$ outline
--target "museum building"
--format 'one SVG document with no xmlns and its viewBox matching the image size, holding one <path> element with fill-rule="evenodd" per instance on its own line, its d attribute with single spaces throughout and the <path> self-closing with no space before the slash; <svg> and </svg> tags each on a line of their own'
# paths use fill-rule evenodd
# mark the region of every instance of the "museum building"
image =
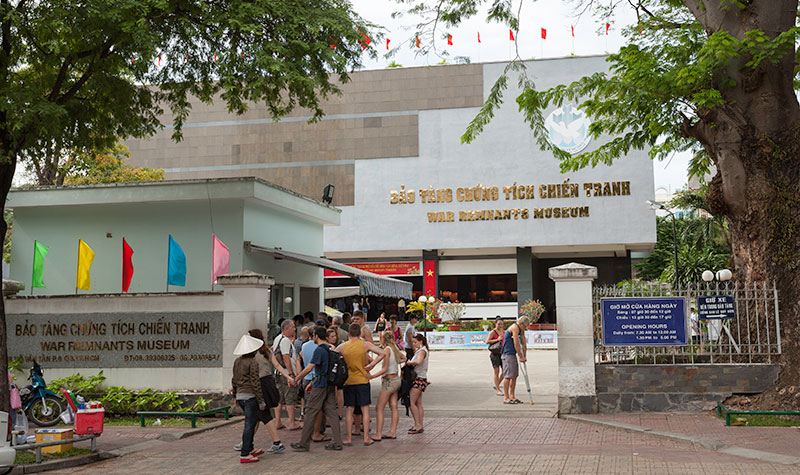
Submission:
<svg viewBox="0 0 800 475">
<path fill-rule="evenodd" d="M 653 248 L 656 240 L 656 216 L 646 203 L 654 194 L 653 167 L 646 151 L 634 151 L 609 166 L 602 164 L 575 172 L 561 173 L 557 159 L 539 149 L 515 101 L 520 92 L 513 72 L 503 104 L 473 144 L 462 144 L 460 139 L 507 63 L 486 63 L 386 69 L 354 72 L 342 92 L 324 105 L 326 116 L 312 124 L 307 111 L 298 110 L 276 122 L 259 103 L 242 116 L 229 115 L 223 101 L 208 105 L 195 101 L 181 143 L 173 143 L 169 127 L 148 140 L 128 140 L 132 165 L 163 168 L 169 180 L 253 176 L 318 200 L 327 184 L 333 185 L 332 204 L 341 210 L 340 225 L 325 225 L 323 246 L 325 258 L 412 283 L 415 298 L 424 293 L 467 304 L 467 317 L 516 316 L 518 305 L 529 299 L 539 299 L 548 308 L 542 322 L 555 322 L 555 291 L 547 273 L 550 267 L 573 261 L 598 267 L 599 283 L 612 284 L 632 276 L 632 263 Z M 571 153 L 592 150 L 611 138 L 591 139 L 586 116 L 571 103 L 545 110 L 545 123 L 553 142 Z M 567 83 L 609 69 L 604 56 L 526 61 L 526 73 L 539 89 Z M 353 297 L 363 304 L 365 296 L 353 279 L 325 271 L 325 297 L 332 305 Z M 380 310 L 396 311 L 397 300 L 372 299 L 370 316 L 373 320 Z"/>
</svg>

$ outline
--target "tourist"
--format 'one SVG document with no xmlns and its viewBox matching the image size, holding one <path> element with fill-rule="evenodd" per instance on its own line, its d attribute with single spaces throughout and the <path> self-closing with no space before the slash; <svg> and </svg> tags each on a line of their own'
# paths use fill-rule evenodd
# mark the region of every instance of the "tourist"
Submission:
<svg viewBox="0 0 800 475">
<path fill-rule="evenodd" d="M 311 339 L 311 335 L 310 331 L 313 331 L 313 327 L 301 327 L 299 332 L 299 336 L 294 340 L 293 344 L 295 352 L 295 355 L 300 355 L 302 346 Z M 302 368 L 302 361 L 301 366 Z"/>
<path fill-rule="evenodd" d="M 420 434 L 424 432 L 424 410 L 422 402 L 422 395 L 429 383 L 427 379 L 427 374 L 429 358 L 429 350 L 427 341 L 424 335 L 417 334 L 413 337 L 412 342 L 415 353 L 413 359 L 406 364 L 415 368 L 416 376 L 410 392 L 411 411 L 414 422 L 414 426 L 408 430 L 408 434 Z"/>
<path fill-rule="evenodd" d="M 289 385 L 289 380 L 293 379 L 299 370 L 297 355 L 294 350 L 295 328 L 293 321 L 285 320 L 282 325 L 282 332 L 274 341 L 272 349 L 276 356 L 280 365 L 287 370 L 289 378 L 278 376 L 278 386 L 280 394 L 280 401 L 277 407 L 275 416 L 277 428 L 280 429 L 284 428 L 281 420 L 282 414 L 282 409 L 285 405 L 287 412 L 289 421 L 286 427 L 290 430 L 297 430 L 303 428 L 295 422 L 295 407 L 298 401 L 298 391 L 293 387 Z"/>
<path fill-rule="evenodd" d="M 336 348 L 347 340 L 341 340 L 337 331 L 333 328 L 327 328 L 327 342 L 334 348 Z M 336 397 L 338 412 L 339 419 L 341 420 L 343 414 L 342 413 L 344 405 L 343 390 L 339 388 L 336 388 Z M 348 337 L 349 340 L 349 334 Z"/>
<path fill-rule="evenodd" d="M 331 327 L 337 332 L 338 338 L 340 342 L 349 341 L 349 335 L 347 331 L 343 327 L 344 324 L 343 317 L 337 315 L 332 318 L 332 323 Z"/>
<path fill-rule="evenodd" d="M 379 342 L 383 341 L 381 336 L 386 329 L 388 323 L 384 313 L 382 312 L 376 322 L 375 326 L 375 330 L 378 334 L 378 340 Z"/>
<path fill-rule="evenodd" d="M 503 392 L 500 388 L 503 380 L 502 367 L 502 360 L 501 356 L 502 350 L 504 331 L 504 323 L 499 314 L 495 319 L 495 325 L 489 334 L 486 341 L 489 346 L 490 355 L 490 359 L 493 369 L 493 382 L 495 391 L 497 396 L 504 396 Z"/>
<path fill-rule="evenodd" d="M 352 325 L 360 326 L 361 330 L 360 338 L 368 342 L 373 343 L 373 338 L 372 333 L 370 329 L 366 323 L 364 314 L 360 311 L 354 311 L 352 319 Z"/>
<path fill-rule="evenodd" d="M 314 340 L 317 345 L 309 364 L 297 375 L 297 379 L 301 380 L 312 371 L 316 372 L 306 406 L 307 421 L 314 420 L 320 412 L 324 413 L 323 419 L 331 425 L 333 441 L 323 447 L 327 450 L 342 450 L 341 434 L 337 412 L 335 386 L 328 386 L 327 376 L 329 356 L 328 352 L 331 347 L 325 342 L 327 334 L 325 327 L 315 327 Z M 312 437 L 313 426 L 306 422 L 299 442 L 290 444 L 295 451 L 308 451 Z"/>
<path fill-rule="evenodd" d="M 234 395 L 237 404 L 242 410 L 245 416 L 240 453 L 240 463 L 251 463 L 260 461 L 258 456 L 265 452 L 260 449 L 254 449 L 253 440 L 255 429 L 260 419 L 259 413 L 267 408 L 263 397 L 259 375 L 259 366 L 255 359 L 255 355 L 264 344 L 263 340 L 252 337 L 248 334 L 242 336 L 232 354 L 238 356 L 233 365 L 232 387 L 231 391 Z"/>
<path fill-rule="evenodd" d="M 304 318 L 303 315 L 298 314 L 293 317 L 292 321 L 293 321 L 296 328 L 296 333 L 295 338 L 299 338 L 300 334 L 300 330 L 303 326 L 304 322 Z"/>
<path fill-rule="evenodd" d="M 348 332 L 348 339 L 349 337 L 349 329 L 351 322 L 351 314 L 348 312 L 344 312 L 342 315 L 342 321 L 341 328 L 346 332 Z"/>
<path fill-rule="evenodd" d="M 411 313 L 410 317 L 409 322 L 405 330 L 404 339 L 404 344 L 407 358 L 409 359 L 413 358 L 414 353 L 413 342 L 413 338 L 416 334 L 415 326 L 418 321 L 418 317 L 415 313 Z"/>
<path fill-rule="evenodd" d="M 337 348 L 342 342 L 339 338 L 339 336 L 336 330 L 332 328 L 326 329 L 327 334 L 326 339 L 327 343 Z"/>
<path fill-rule="evenodd" d="M 321 325 L 320 324 L 321 321 L 323 326 L 327 329 L 330 325 L 329 321 L 329 317 L 327 313 L 325 312 L 319 312 L 317 318 L 317 325 Z"/>
<path fill-rule="evenodd" d="M 386 331 L 391 334 L 395 342 L 395 345 L 402 350 L 404 346 L 402 337 L 401 332 L 397 324 L 398 319 L 397 315 L 393 314 L 389 316 L 389 325 Z M 382 337 L 379 342 L 383 341 Z"/>
<path fill-rule="evenodd" d="M 288 374 L 285 369 L 280 366 L 277 359 L 268 345 L 263 344 L 258 350 L 254 357 L 259 366 L 259 376 L 263 398 L 266 406 L 264 410 L 260 411 L 260 421 L 266 425 L 273 443 L 271 447 L 267 452 L 275 454 L 285 450 L 285 446 L 281 442 L 277 430 L 275 421 L 272 415 L 272 409 L 278 406 L 280 399 L 280 395 L 273 375 L 276 370 L 288 379 Z M 263 332 L 259 329 L 253 329 L 249 331 L 249 335 L 255 338 L 263 341 Z M 241 450 L 242 443 L 235 445 L 235 450 Z M 255 425 L 254 434 L 258 431 L 259 425 Z"/>
<path fill-rule="evenodd" d="M 376 359 L 373 363 L 368 364 L 367 353 L 372 352 L 379 355 L 383 352 L 371 342 L 361 338 L 362 332 L 360 326 L 354 321 L 350 328 L 350 340 L 343 344 L 337 349 L 343 356 L 348 369 L 348 378 L 344 386 L 344 405 L 346 409 L 345 420 L 347 435 L 344 445 L 352 445 L 352 426 L 355 407 L 360 407 L 362 412 L 364 445 L 368 446 L 374 443 L 369 436 L 369 407 L 371 403 L 371 396 L 369 380 L 371 378 L 369 371 L 380 358 Z"/>
<path fill-rule="evenodd" d="M 502 361 L 504 404 L 520 404 L 523 402 L 516 398 L 515 393 L 517 379 L 519 372 L 519 363 L 526 363 L 526 359 L 527 347 L 525 339 L 525 330 L 529 325 L 529 318 L 526 316 L 520 316 L 514 324 L 510 325 L 504 334 L 501 357 Z"/>
<path fill-rule="evenodd" d="M 300 354 L 300 357 L 303 363 L 303 368 L 307 368 L 311 364 L 311 360 L 318 345 L 314 337 L 317 326 L 310 328 L 311 339 L 303 344 Z M 313 385 L 313 379 L 316 375 L 316 371 L 310 371 L 299 383 L 303 393 L 304 403 L 304 424 L 312 422 L 310 419 L 305 419 L 308 412 L 308 398 Z M 330 441 L 330 438 L 326 438 L 323 434 L 322 422 L 324 418 L 321 411 L 313 422 L 314 427 L 312 438 L 314 442 Z"/>
<path fill-rule="evenodd" d="M 385 331 L 381 341 L 384 353 L 382 368 L 379 372 L 373 374 L 372 379 L 382 375 L 381 389 L 376 404 L 376 428 L 375 435 L 371 440 L 380 441 L 384 438 L 389 439 L 395 439 L 399 419 L 398 402 L 398 391 L 402 382 L 399 376 L 399 367 L 406 359 L 397 346 L 396 341 L 392 333 Z M 384 414 L 384 408 L 388 402 L 392 421 L 388 434 L 383 434 Z"/>
<path fill-rule="evenodd" d="M 316 326 L 315 325 L 314 319 L 314 315 L 312 311 L 307 311 L 303 313 L 304 321 L 303 326 L 308 327 Z"/>
</svg>

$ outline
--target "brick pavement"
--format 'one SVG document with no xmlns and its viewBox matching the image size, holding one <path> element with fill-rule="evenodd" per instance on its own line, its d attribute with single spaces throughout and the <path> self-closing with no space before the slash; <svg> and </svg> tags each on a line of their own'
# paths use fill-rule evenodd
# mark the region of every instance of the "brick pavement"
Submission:
<svg viewBox="0 0 800 475">
<path fill-rule="evenodd" d="M 798 456 L 800 452 L 800 429 L 793 427 L 761 427 L 725 426 L 724 419 L 706 413 L 688 414 L 658 413 L 621 413 L 583 416 L 587 418 L 604 422 L 617 422 L 636 425 L 650 429 L 661 430 L 692 436 L 710 438 L 731 446 L 735 446 L 775 453 L 790 456 Z"/>
<path fill-rule="evenodd" d="M 262 462 L 246 466 L 238 464 L 238 454 L 231 448 L 240 438 L 242 423 L 223 427 L 185 439 L 159 445 L 149 450 L 87 466 L 55 472 L 66 474 L 128 474 L 157 473 L 161 475 L 179 474 L 258 473 L 295 473 L 301 464 L 310 464 L 317 470 L 330 473 L 363 472 L 370 474 L 399 473 L 500 473 L 504 474 L 527 473 L 662 473 L 749 474 L 800 473 L 800 467 L 764 463 L 650 436 L 565 420 L 537 418 L 514 418 L 492 419 L 470 418 L 432 418 L 427 421 L 424 435 L 409 435 L 400 430 L 397 441 L 386 440 L 364 448 L 359 442 L 341 452 L 327 452 L 318 444 L 314 444 L 310 453 L 295 453 L 290 449 L 283 454 L 262 457 Z M 300 438 L 298 432 L 280 431 L 286 445 Z M 257 436 L 258 445 L 266 445 L 266 432 L 262 430 Z M 411 425 L 409 419 L 402 417 L 399 429 L 406 429 Z"/>
</svg>

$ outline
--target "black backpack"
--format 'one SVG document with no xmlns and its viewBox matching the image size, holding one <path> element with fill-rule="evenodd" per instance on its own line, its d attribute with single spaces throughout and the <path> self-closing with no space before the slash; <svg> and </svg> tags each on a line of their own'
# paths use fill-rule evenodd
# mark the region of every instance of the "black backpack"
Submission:
<svg viewBox="0 0 800 475">
<path fill-rule="evenodd" d="M 330 346 L 327 346 L 328 356 L 327 382 L 329 387 L 333 386 L 342 389 L 349 376 L 348 369 L 342 354 L 333 350 Z"/>
</svg>

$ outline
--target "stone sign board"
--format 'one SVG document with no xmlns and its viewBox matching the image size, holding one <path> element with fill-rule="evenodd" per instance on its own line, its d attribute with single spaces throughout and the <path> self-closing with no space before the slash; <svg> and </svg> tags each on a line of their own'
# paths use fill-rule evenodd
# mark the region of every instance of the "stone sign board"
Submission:
<svg viewBox="0 0 800 475">
<path fill-rule="evenodd" d="M 223 311 L 211 312 L 127 313 L 59 314 L 7 314 L 8 344 L 9 358 L 23 357 L 27 362 L 35 359 L 46 367 L 59 368 L 194 367 L 222 367 L 222 343 Z"/>
</svg>

